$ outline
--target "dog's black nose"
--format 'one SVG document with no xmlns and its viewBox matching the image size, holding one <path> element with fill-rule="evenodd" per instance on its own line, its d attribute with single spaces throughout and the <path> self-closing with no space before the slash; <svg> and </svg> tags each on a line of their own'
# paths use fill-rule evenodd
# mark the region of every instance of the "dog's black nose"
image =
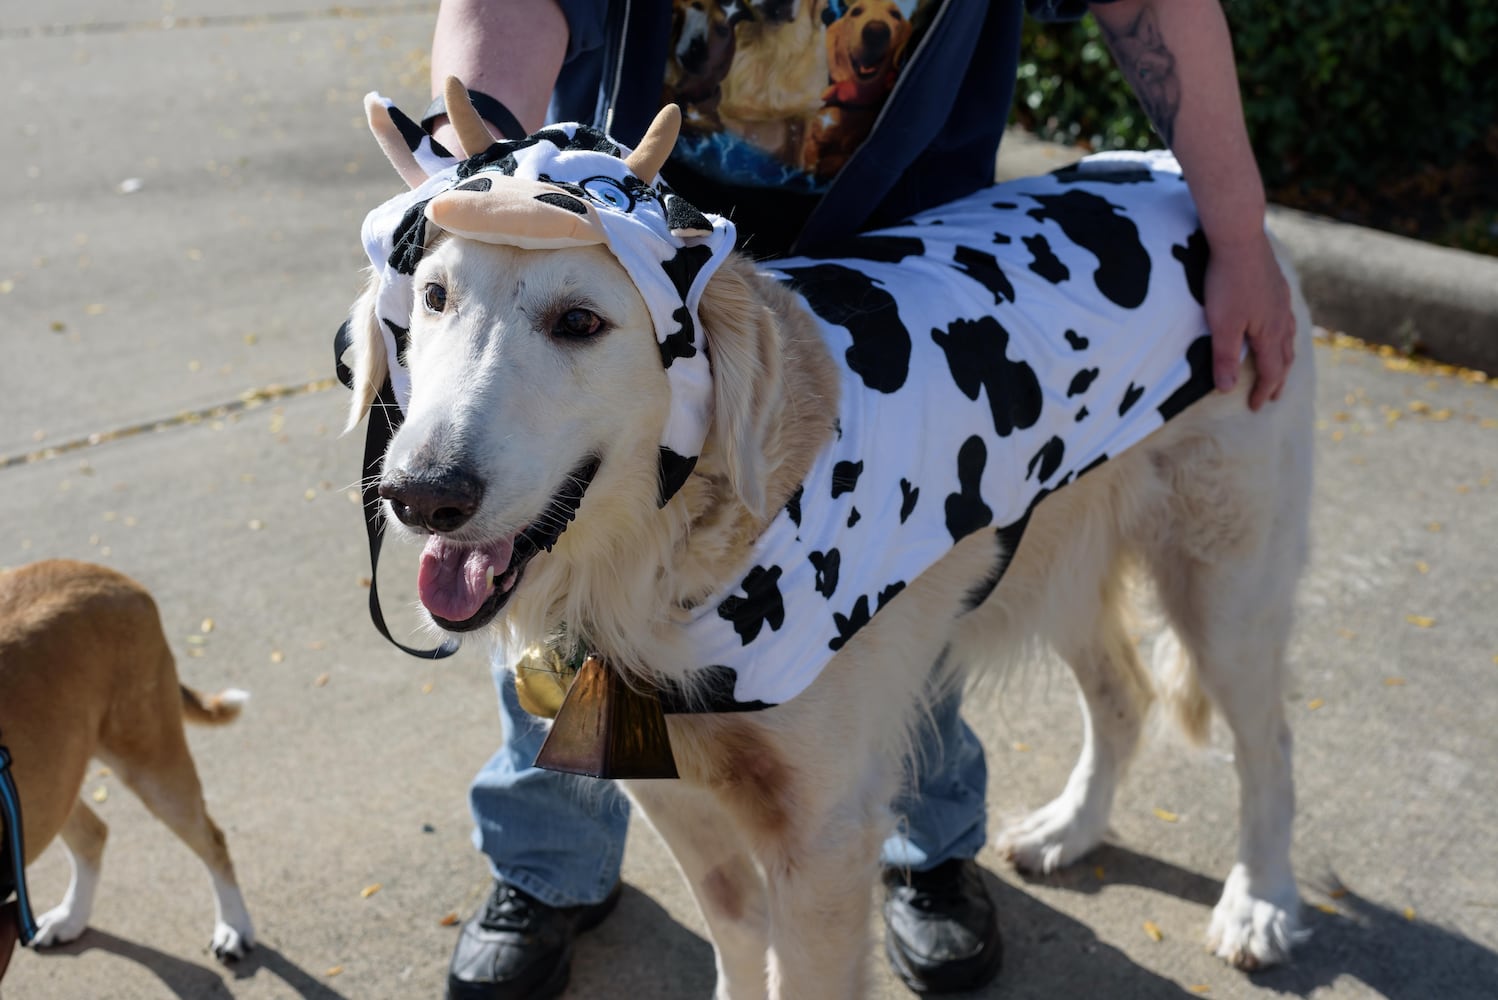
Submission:
<svg viewBox="0 0 1498 1000">
<path fill-rule="evenodd" d="M 397 518 L 406 525 L 439 533 L 455 531 L 470 520 L 478 509 L 484 493 L 484 485 L 476 476 L 461 467 L 448 466 L 424 471 L 418 474 L 396 473 L 384 477 L 378 488 L 378 495 L 389 502 Z"/>
</svg>

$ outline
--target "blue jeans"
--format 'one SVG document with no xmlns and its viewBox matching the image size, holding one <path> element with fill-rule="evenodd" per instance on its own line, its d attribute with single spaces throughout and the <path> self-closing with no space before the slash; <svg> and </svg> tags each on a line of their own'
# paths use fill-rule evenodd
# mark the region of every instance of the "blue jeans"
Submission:
<svg viewBox="0 0 1498 1000">
<path fill-rule="evenodd" d="M 505 741 L 476 776 L 470 788 L 470 806 L 476 825 L 473 841 L 489 860 L 493 874 L 551 906 L 564 907 L 599 903 L 618 881 L 629 817 L 628 799 L 612 782 L 542 770 L 531 766 L 547 731 L 544 722 L 529 715 L 518 705 L 510 672 L 496 663 L 494 674 Z M 959 715 L 959 691 L 933 706 L 932 724 L 922 724 L 918 742 L 921 767 L 916 787 L 904 790 L 893 804 L 899 828 L 883 845 L 882 862 L 922 871 L 952 858 L 973 858 L 986 840 L 986 766 L 980 742 Z"/>
</svg>

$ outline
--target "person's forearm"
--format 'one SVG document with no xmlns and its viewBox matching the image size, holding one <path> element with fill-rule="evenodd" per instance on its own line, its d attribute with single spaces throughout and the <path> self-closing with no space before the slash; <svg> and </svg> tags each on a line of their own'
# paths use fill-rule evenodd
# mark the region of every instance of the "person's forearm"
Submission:
<svg viewBox="0 0 1498 1000">
<path fill-rule="evenodd" d="M 1123 73 L 1160 134 L 1180 162 L 1195 199 L 1208 242 L 1218 247 L 1263 237 L 1265 193 L 1247 136 L 1228 27 L 1218 0 L 1122 0 L 1118 3 L 1093 5 L 1092 10 Z"/>
<path fill-rule="evenodd" d="M 431 86 L 433 95 L 441 94 L 448 75 L 458 76 L 467 88 L 483 92 L 501 101 L 529 133 L 545 125 L 546 109 L 567 49 L 568 29 L 564 15 L 555 0 L 441 0 L 432 46 Z M 435 131 L 439 140 L 450 146 L 451 126 L 439 123 Z"/>
</svg>

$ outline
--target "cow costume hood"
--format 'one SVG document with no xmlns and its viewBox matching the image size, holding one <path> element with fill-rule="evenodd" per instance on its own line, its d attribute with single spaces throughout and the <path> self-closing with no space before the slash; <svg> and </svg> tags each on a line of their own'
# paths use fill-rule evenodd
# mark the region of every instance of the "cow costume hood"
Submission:
<svg viewBox="0 0 1498 1000">
<path fill-rule="evenodd" d="M 700 212 L 668 189 L 658 174 L 676 139 L 681 117 L 674 105 L 663 109 L 636 150 L 629 150 L 592 127 L 571 123 L 550 126 L 520 141 L 495 141 L 474 112 L 460 83 L 449 77 L 445 100 L 465 154 L 461 159 L 449 153 L 387 99 L 373 92 L 364 101 L 370 126 L 385 153 L 411 188 L 368 213 L 361 232 L 365 250 L 380 279 L 375 310 L 385 338 L 391 385 L 397 405 L 404 411 L 410 397 L 410 377 L 403 360 L 415 295 L 413 276 L 425 248 L 428 224 L 472 240 L 533 250 L 601 244 L 613 254 L 640 292 L 649 309 L 671 393 L 671 405 L 660 443 L 660 502 L 663 506 L 686 480 L 703 448 L 713 407 L 710 367 L 697 310 L 703 288 L 734 247 L 735 231 L 729 220 Z"/>
</svg>

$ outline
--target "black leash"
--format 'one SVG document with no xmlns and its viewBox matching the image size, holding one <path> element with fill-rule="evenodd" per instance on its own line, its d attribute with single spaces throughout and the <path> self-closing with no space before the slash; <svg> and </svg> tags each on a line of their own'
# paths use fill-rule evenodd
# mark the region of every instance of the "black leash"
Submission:
<svg viewBox="0 0 1498 1000">
<path fill-rule="evenodd" d="M 384 530 L 377 485 L 385 450 L 403 420 L 388 374 L 369 410 L 361 482 L 361 498 L 369 548 L 371 566 L 369 608 L 371 620 L 379 633 L 400 650 L 418 658 L 439 659 L 449 657 L 460 648 L 457 640 L 449 637 L 436 649 L 419 649 L 405 645 L 393 637 L 386 623 L 378 595 L 377 570 Z M 343 355 L 351 344 L 349 321 L 345 320 L 334 336 L 335 366 L 338 378 L 349 389 L 353 389 L 353 373 L 343 361 Z"/>
<path fill-rule="evenodd" d="M 7 885 L 16 893 L 18 904 L 19 939 L 23 946 L 29 946 L 36 936 L 38 928 L 33 915 L 25 875 L 25 857 L 20 799 L 10 768 L 12 758 L 8 748 L 0 743 L 0 815 L 4 820 L 4 830 L 0 832 L 0 903 L 8 896 Z"/>
</svg>

